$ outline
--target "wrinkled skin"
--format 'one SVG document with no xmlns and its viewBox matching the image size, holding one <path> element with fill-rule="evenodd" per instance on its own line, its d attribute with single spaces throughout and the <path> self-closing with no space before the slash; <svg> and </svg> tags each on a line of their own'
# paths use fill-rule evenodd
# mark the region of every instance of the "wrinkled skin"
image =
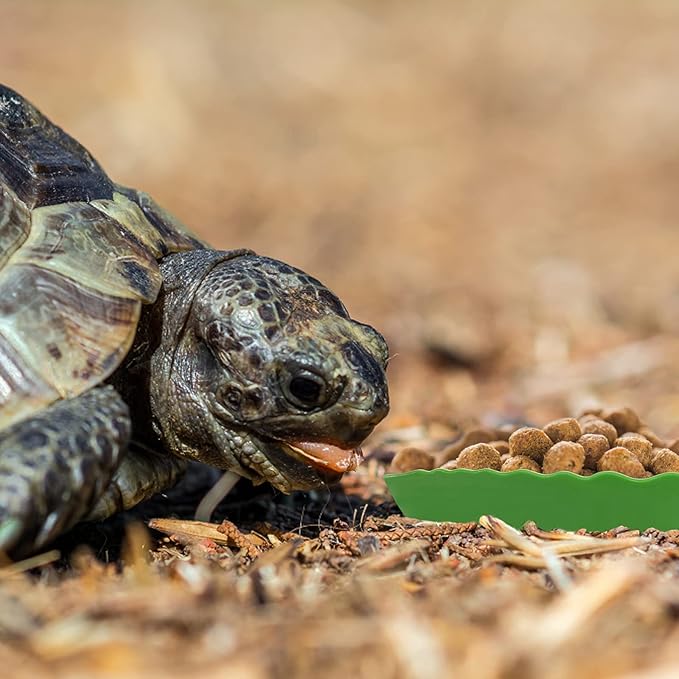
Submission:
<svg viewBox="0 0 679 679">
<path fill-rule="evenodd" d="M 360 452 L 353 452 L 389 410 L 385 371 L 389 351 L 383 337 L 373 328 L 351 319 L 339 299 L 317 280 L 284 263 L 243 251 L 229 253 L 200 250 L 170 256 L 162 262 L 164 289 L 150 313 L 149 335 L 161 338 L 153 344 L 145 336 L 140 337 L 122 374 L 141 373 L 148 367 L 151 416 L 156 436 L 175 454 L 229 470 L 259 483 L 267 481 L 283 492 L 316 487 L 337 479 L 360 461 Z"/>
</svg>

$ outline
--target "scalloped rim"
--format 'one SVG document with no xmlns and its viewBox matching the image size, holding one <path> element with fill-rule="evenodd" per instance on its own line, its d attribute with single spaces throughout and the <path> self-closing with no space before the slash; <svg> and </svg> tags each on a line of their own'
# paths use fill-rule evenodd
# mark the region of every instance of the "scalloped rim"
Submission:
<svg viewBox="0 0 679 679">
<path fill-rule="evenodd" d="M 642 530 L 653 527 L 663 530 L 679 528 L 679 473 L 669 472 L 642 479 L 632 478 L 613 471 L 599 472 L 586 478 L 568 471 L 544 474 L 528 470 L 505 472 L 487 469 L 477 470 L 460 469 L 452 470 L 413 470 L 400 474 L 385 474 L 385 481 L 394 499 L 405 515 L 425 520 L 461 522 L 476 521 L 482 514 L 494 514 L 518 528 L 531 519 L 543 528 L 586 529 L 592 531 L 606 530 L 621 525 Z"/>
<path fill-rule="evenodd" d="M 499 477 L 528 476 L 543 479 L 566 477 L 572 480 L 576 479 L 580 482 L 589 483 L 598 478 L 618 478 L 625 482 L 638 483 L 654 482 L 658 479 L 669 477 L 679 478 L 679 472 L 666 472 L 644 478 L 635 478 L 613 471 L 596 472 L 590 476 L 582 476 L 569 471 L 561 471 L 548 474 L 525 469 L 504 472 L 492 469 L 481 469 L 477 470 L 467 469 L 442 469 L 438 468 L 430 470 L 419 469 L 400 473 L 388 473 L 383 476 L 387 481 L 393 478 L 434 474 L 459 475 L 485 475 Z"/>
</svg>

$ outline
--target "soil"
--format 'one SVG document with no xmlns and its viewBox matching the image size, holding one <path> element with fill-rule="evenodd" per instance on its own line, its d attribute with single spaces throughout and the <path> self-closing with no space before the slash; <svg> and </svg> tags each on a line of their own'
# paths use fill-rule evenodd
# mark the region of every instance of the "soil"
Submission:
<svg viewBox="0 0 679 679">
<path fill-rule="evenodd" d="M 390 343 L 391 414 L 366 444 L 367 461 L 337 487 L 288 497 L 241 482 L 207 525 L 191 521 L 197 503 L 216 475 L 197 465 L 179 487 L 103 524 L 79 526 L 35 561 L 0 567 L 0 661 L 5 677 L 136 677 L 469 677 L 483 679 L 594 677 L 671 678 L 679 673 L 679 533 L 617 529 L 600 536 L 545 534 L 529 524 L 519 536 L 502 524 L 428 524 L 400 515 L 381 479 L 395 452 L 409 446 L 434 454 L 478 428 L 543 424 L 594 407 L 631 406 L 665 442 L 679 438 L 679 228 L 679 95 L 679 6 L 672 3 L 458 1 L 386 4 L 353 0 L 226 2 L 4 0 L 0 9 L 0 59 L 5 83 L 19 90 L 90 149 L 116 181 L 144 189 L 218 248 L 245 247 L 291 262 L 317 276 L 338 293 L 354 316 L 381 329 Z"/>
</svg>

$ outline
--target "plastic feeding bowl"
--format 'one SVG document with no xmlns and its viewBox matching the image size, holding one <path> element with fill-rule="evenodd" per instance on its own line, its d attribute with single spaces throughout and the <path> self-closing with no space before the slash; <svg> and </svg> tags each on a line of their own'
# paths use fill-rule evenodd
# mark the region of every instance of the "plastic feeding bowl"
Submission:
<svg viewBox="0 0 679 679">
<path fill-rule="evenodd" d="M 405 516 L 433 521 L 460 522 L 475 522 L 484 514 L 498 517 L 518 529 L 530 520 L 544 529 L 603 531 L 622 525 L 632 529 L 644 530 L 651 527 L 661 530 L 679 529 L 679 473 L 665 473 L 642 479 L 631 478 L 616 472 L 598 472 L 586 478 L 570 472 L 542 474 L 527 470 L 503 472 L 488 469 L 476 470 L 459 469 L 451 470 L 436 469 L 431 471 L 419 470 L 404 473 L 384 475 L 387 485 L 395 501 Z"/>
</svg>

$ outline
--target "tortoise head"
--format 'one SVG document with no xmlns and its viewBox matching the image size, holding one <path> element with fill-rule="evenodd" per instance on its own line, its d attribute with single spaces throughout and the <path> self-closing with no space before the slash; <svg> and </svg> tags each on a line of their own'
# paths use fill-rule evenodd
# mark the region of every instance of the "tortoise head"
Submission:
<svg viewBox="0 0 679 679">
<path fill-rule="evenodd" d="M 163 339 L 152 361 L 152 406 L 164 439 L 174 452 L 247 476 L 255 482 L 267 481 L 284 492 L 315 487 L 338 478 L 361 461 L 359 445 L 388 411 L 388 394 L 385 373 L 388 351 L 385 339 L 371 327 L 351 319 L 341 301 L 318 280 L 282 262 L 244 252 L 211 266 L 187 296 L 181 285 L 165 295 L 163 307 Z M 184 253 L 170 259 L 199 258 L 199 253 Z"/>
</svg>

